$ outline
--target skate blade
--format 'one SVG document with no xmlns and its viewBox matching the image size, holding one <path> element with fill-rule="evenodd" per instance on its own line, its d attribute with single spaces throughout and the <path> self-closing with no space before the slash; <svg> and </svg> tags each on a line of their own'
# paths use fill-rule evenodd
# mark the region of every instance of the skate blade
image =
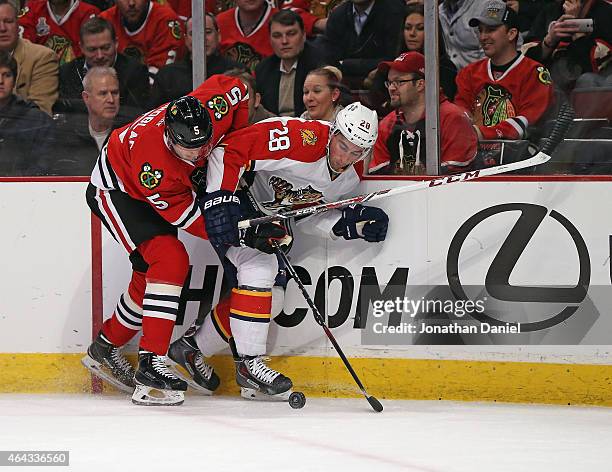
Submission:
<svg viewBox="0 0 612 472">
<path fill-rule="evenodd" d="M 213 391 L 205 388 L 195 382 L 190 374 L 186 371 L 178 364 L 168 357 L 167 361 L 167 365 L 170 370 L 178 377 L 186 382 L 191 388 L 195 390 L 202 395 L 209 396 L 213 395 Z"/>
<path fill-rule="evenodd" d="M 95 375 L 104 381 L 118 389 L 128 394 L 132 394 L 134 390 L 134 387 L 125 384 L 121 382 L 105 370 L 104 366 L 92 358 L 88 354 L 81 359 L 82 365 Z"/>
<path fill-rule="evenodd" d="M 262 401 L 282 402 L 287 401 L 292 392 L 291 388 L 288 391 L 273 395 L 266 394 L 258 390 L 244 387 L 241 387 L 241 397 L 251 400 Z"/>
<path fill-rule="evenodd" d="M 132 395 L 132 401 L 134 404 L 146 406 L 178 406 L 184 403 L 184 392 L 175 390 L 160 390 L 153 387 L 137 384 Z"/>
</svg>

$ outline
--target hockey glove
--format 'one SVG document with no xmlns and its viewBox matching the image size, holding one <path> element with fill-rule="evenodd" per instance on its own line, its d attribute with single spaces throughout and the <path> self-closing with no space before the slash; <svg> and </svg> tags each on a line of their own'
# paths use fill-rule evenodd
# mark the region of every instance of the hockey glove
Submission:
<svg viewBox="0 0 612 472">
<path fill-rule="evenodd" d="M 275 240 L 281 247 L 289 244 L 292 238 L 287 233 L 284 227 L 279 223 L 271 223 L 266 223 L 245 229 L 247 230 L 241 230 L 240 241 L 241 246 L 247 246 L 269 254 L 275 253 L 275 249 L 272 245 L 272 241 Z"/>
<path fill-rule="evenodd" d="M 369 242 L 379 242 L 384 241 L 387 231 L 389 218 L 381 208 L 364 206 L 359 204 L 354 204 L 346 207 L 342 210 L 342 216 L 332 229 L 336 236 L 341 236 L 348 240 L 362 238 Z"/>
<path fill-rule="evenodd" d="M 237 246 L 239 243 L 239 231 L 237 226 L 241 216 L 239 197 L 228 191 L 224 190 L 219 190 L 205 195 L 198 200 L 199 205 L 205 220 L 205 225 L 209 241 L 213 246 L 232 245 Z"/>
</svg>

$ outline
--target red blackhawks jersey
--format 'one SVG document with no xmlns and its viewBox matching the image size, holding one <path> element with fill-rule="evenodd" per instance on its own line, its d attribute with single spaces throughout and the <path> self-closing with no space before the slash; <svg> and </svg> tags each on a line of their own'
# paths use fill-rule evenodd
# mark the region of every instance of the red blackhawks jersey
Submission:
<svg viewBox="0 0 612 472">
<path fill-rule="evenodd" d="M 101 12 L 97 7 L 78 0 L 73 1 L 67 13 L 61 18 L 57 19 L 46 0 L 31 0 L 20 14 L 19 23 L 23 30 L 22 36 L 34 43 L 43 45 L 55 51 L 59 57 L 60 65 L 71 61 L 81 55 L 79 43 L 80 38 L 79 33 L 82 23 Z"/>
<path fill-rule="evenodd" d="M 521 54 L 514 63 L 500 76 L 495 78 L 490 59 L 483 59 L 467 66 L 460 71 L 456 79 L 458 91 L 454 102 L 470 112 L 484 139 L 523 139 L 528 126 L 536 124 L 549 107 L 553 99 L 553 87 L 549 72 L 543 65 Z"/>
<path fill-rule="evenodd" d="M 330 124 L 325 122 L 282 117 L 265 120 L 228 136 L 220 147 L 214 150 L 208 159 L 207 182 L 207 191 L 224 190 L 235 191 L 242 173 L 247 170 L 256 172 L 251 190 L 262 211 L 270 213 L 339 200 L 354 190 L 361 180 L 353 165 L 332 181 L 327 162 L 327 147 L 330 131 Z M 333 211 L 307 218 L 301 226 L 308 232 L 329 234 L 338 217 Z"/>
<path fill-rule="evenodd" d="M 379 124 L 379 133 L 374 148 L 373 157 L 369 164 L 369 173 L 375 173 L 399 175 L 418 175 L 426 173 L 426 135 L 425 116 L 413 124 L 406 123 L 402 112 L 398 109 L 386 116 Z M 462 171 L 471 164 L 477 154 L 477 137 L 470 120 L 465 111 L 448 101 L 446 97 L 441 94 L 440 101 L 440 164 L 442 169 L 447 172 Z"/>
<path fill-rule="evenodd" d="M 149 66 L 149 70 L 154 73 L 163 66 L 172 63 L 183 54 L 183 25 L 178 16 L 170 7 L 153 2 L 149 2 L 148 11 L 146 18 L 142 26 L 133 32 L 128 31 L 122 22 L 119 10 L 116 6 L 102 12 L 100 16 L 112 23 L 116 32 L 120 52 L 137 59 Z"/>
<path fill-rule="evenodd" d="M 100 155 L 91 177 L 91 184 L 102 190 L 118 190 L 126 193 L 135 199 L 147 202 L 168 222 L 197 236 L 204 237 L 205 233 L 203 219 L 196 201 L 190 178 L 196 167 L 178 158 L 169 150 L 164 141 L 164 120 L 166 104 L 146 113 L 130 124 L 112 132 Z M 216 75 L 207 80 L 189 95 L 198 97 L 209 113 L 213 126 L 213 141 L 216 145 L 227 132 L 247 126 L 248 122 L 248 93 L 244 84 L 238 79 L 220 75 Z"/>
<path fill-rule="evenodd" d="M 279 10 L 267 5 L 266 10 L 254 30 L 248 35 L 244 34 L 238 20 L 238 9 L 234 8 L 220 13 L 217 18 L 221 39 L 220 46 L 221 52 L 227 56 L 253 70 L 262 58 L 272 55 L 273 51 L 270 43 L 269 30 L 269 21 L 271 16 Z"/>
</svg>

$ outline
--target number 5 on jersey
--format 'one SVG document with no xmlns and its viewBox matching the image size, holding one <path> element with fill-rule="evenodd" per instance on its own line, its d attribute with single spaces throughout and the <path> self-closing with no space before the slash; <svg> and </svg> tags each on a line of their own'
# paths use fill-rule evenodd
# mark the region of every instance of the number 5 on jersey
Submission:
<svg viewBox="0 0 612 472">
<path fill-rule="evenodd" d="M 146 197 L 149 202 L 158 209 L 160 210 L 164 210 L 168 208 L 169 204 L 165 201 L 164 200 L 160 200 L 160 195 L 161 194 L 157 193 L 156 194 Z"/>
</svg>

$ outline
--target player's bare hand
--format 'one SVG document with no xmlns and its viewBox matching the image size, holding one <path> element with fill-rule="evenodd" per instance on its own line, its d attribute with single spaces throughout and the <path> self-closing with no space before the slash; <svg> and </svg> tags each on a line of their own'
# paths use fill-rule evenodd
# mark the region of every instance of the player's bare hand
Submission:
<svg viewBox="0 0 612 472">
<path fill-rule="evenodd" d="M 576 18 L 579 17 L 581 6 L 581 1 L 579 0 L 566 0 L 563 4 L 563 9 L 566 15 L 570 15 Z"/>
</svg>

